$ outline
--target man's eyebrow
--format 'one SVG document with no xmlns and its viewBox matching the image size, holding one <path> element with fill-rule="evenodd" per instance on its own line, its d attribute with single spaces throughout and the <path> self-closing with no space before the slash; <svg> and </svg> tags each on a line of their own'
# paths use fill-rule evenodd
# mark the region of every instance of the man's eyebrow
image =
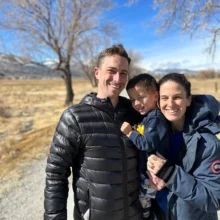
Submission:
<svg viewBox="0 0 220 220">
<path fill-rule="evenodd" d="M 117 68 L 113 67 L 109 66 L 111 67 L 108 67 L 108 69 L 116 70 L 117 72 Z M 125 72 L 128 73 L 128 70 L 124 69 L 125 70 L 121 70 L 121 72 Z"/>
<path fill-rule="evenodd" d="M 126 70 L 122 70 L 122 72 L 127 72 L 128 73 L 130 71 Z"/>
</svg>

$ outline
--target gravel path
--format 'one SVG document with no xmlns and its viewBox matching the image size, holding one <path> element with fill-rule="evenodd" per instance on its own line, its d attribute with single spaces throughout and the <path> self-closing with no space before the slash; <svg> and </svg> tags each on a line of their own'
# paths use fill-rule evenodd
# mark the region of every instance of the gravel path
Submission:
<svg viewBox="0 0 220 220">
<path fill-rule="evenodd" d="M 0 220 L 39 220 L 43 219 L 43 204 L 44 196 L 45 178 L 45 174 L 46 160 L 41 160 L 37 161 L 33 161 L 30 165 L 25 175 L 17 184 L 16 188 L 13 188 L 10 193 L 7 194 L 0 202 Z M 73 198 L 72 189 L 70 188 L 68 203 L 68 220 L 73 220 L 72 216 L 73 208 Z M 219 220 L 220 220 L 220 211 L 219 213 Z"/>
<path fill-rule="evenodd" d="M 24 176 L 17 184 L 16 188 L 13 188 L 0 202 L 0 220 L 39 220 L 43 219 L 43 214 L 44 210 L 43 208 L 44 196 L 45 178 L 45 174 L 46 160 L 40 160 L 38 161 L 33 161 Z M 70 195 L 68 201 L 68 220 L 72 220 L 73 204 L 73 200 L 72 189 L 70 189 Z"/>
</svg>

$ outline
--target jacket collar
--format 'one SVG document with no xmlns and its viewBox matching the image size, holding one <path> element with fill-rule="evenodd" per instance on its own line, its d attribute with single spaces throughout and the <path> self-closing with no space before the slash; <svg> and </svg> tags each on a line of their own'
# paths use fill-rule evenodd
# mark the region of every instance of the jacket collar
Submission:
<svg viewBox="0 0 220 220">
<path fill-rule="evenodd" d="M 127 112 L 129 107 L 131 106 L 130 101 L 126 98 L 119 96 L 118 103 L 114 108 L 109 97 L 102 99 L 101 99 L 97 97 L 97 93 L 92 92 L 88 94 L 84 96 L 85 97 L 81 100 L 80 104 L 85 104 L 90 105 L 100 110 L 108 113 L 109 114 L 115 112 Z"/>
</svg>

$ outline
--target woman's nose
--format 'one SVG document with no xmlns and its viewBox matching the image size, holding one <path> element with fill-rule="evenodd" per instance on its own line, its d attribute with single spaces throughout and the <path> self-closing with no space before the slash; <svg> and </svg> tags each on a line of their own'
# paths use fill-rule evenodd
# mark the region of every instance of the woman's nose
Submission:
<svg viewBox="0 0 220 220">
<path fill-rule="evenodd" d="M 167 101 L 168 106 L 172 106 L 173 104 L 173 99 L 168 99 L 168 103 Z"/>
</svg>

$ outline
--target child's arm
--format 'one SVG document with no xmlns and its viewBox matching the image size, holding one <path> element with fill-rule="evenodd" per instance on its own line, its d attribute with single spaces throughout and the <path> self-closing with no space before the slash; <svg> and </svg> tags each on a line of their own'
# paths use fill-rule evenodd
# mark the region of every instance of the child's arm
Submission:
<svg viewBox="0 0 220 220">
<path fill-rule="evenodd" d="M 143 131 L 144 132 L 143 135 L 138 132 L 135 130 L 130 134 L 129 138 L 136 146 L 139 150 L 150 152 L 160 149 L 161 146 L 165 147 L 168 143 L 169 138 L 168 133 L 167 127 L 163 123 L 158 117 L 151 117 L 150 120 L 145 121 Z"/>
</svg>

